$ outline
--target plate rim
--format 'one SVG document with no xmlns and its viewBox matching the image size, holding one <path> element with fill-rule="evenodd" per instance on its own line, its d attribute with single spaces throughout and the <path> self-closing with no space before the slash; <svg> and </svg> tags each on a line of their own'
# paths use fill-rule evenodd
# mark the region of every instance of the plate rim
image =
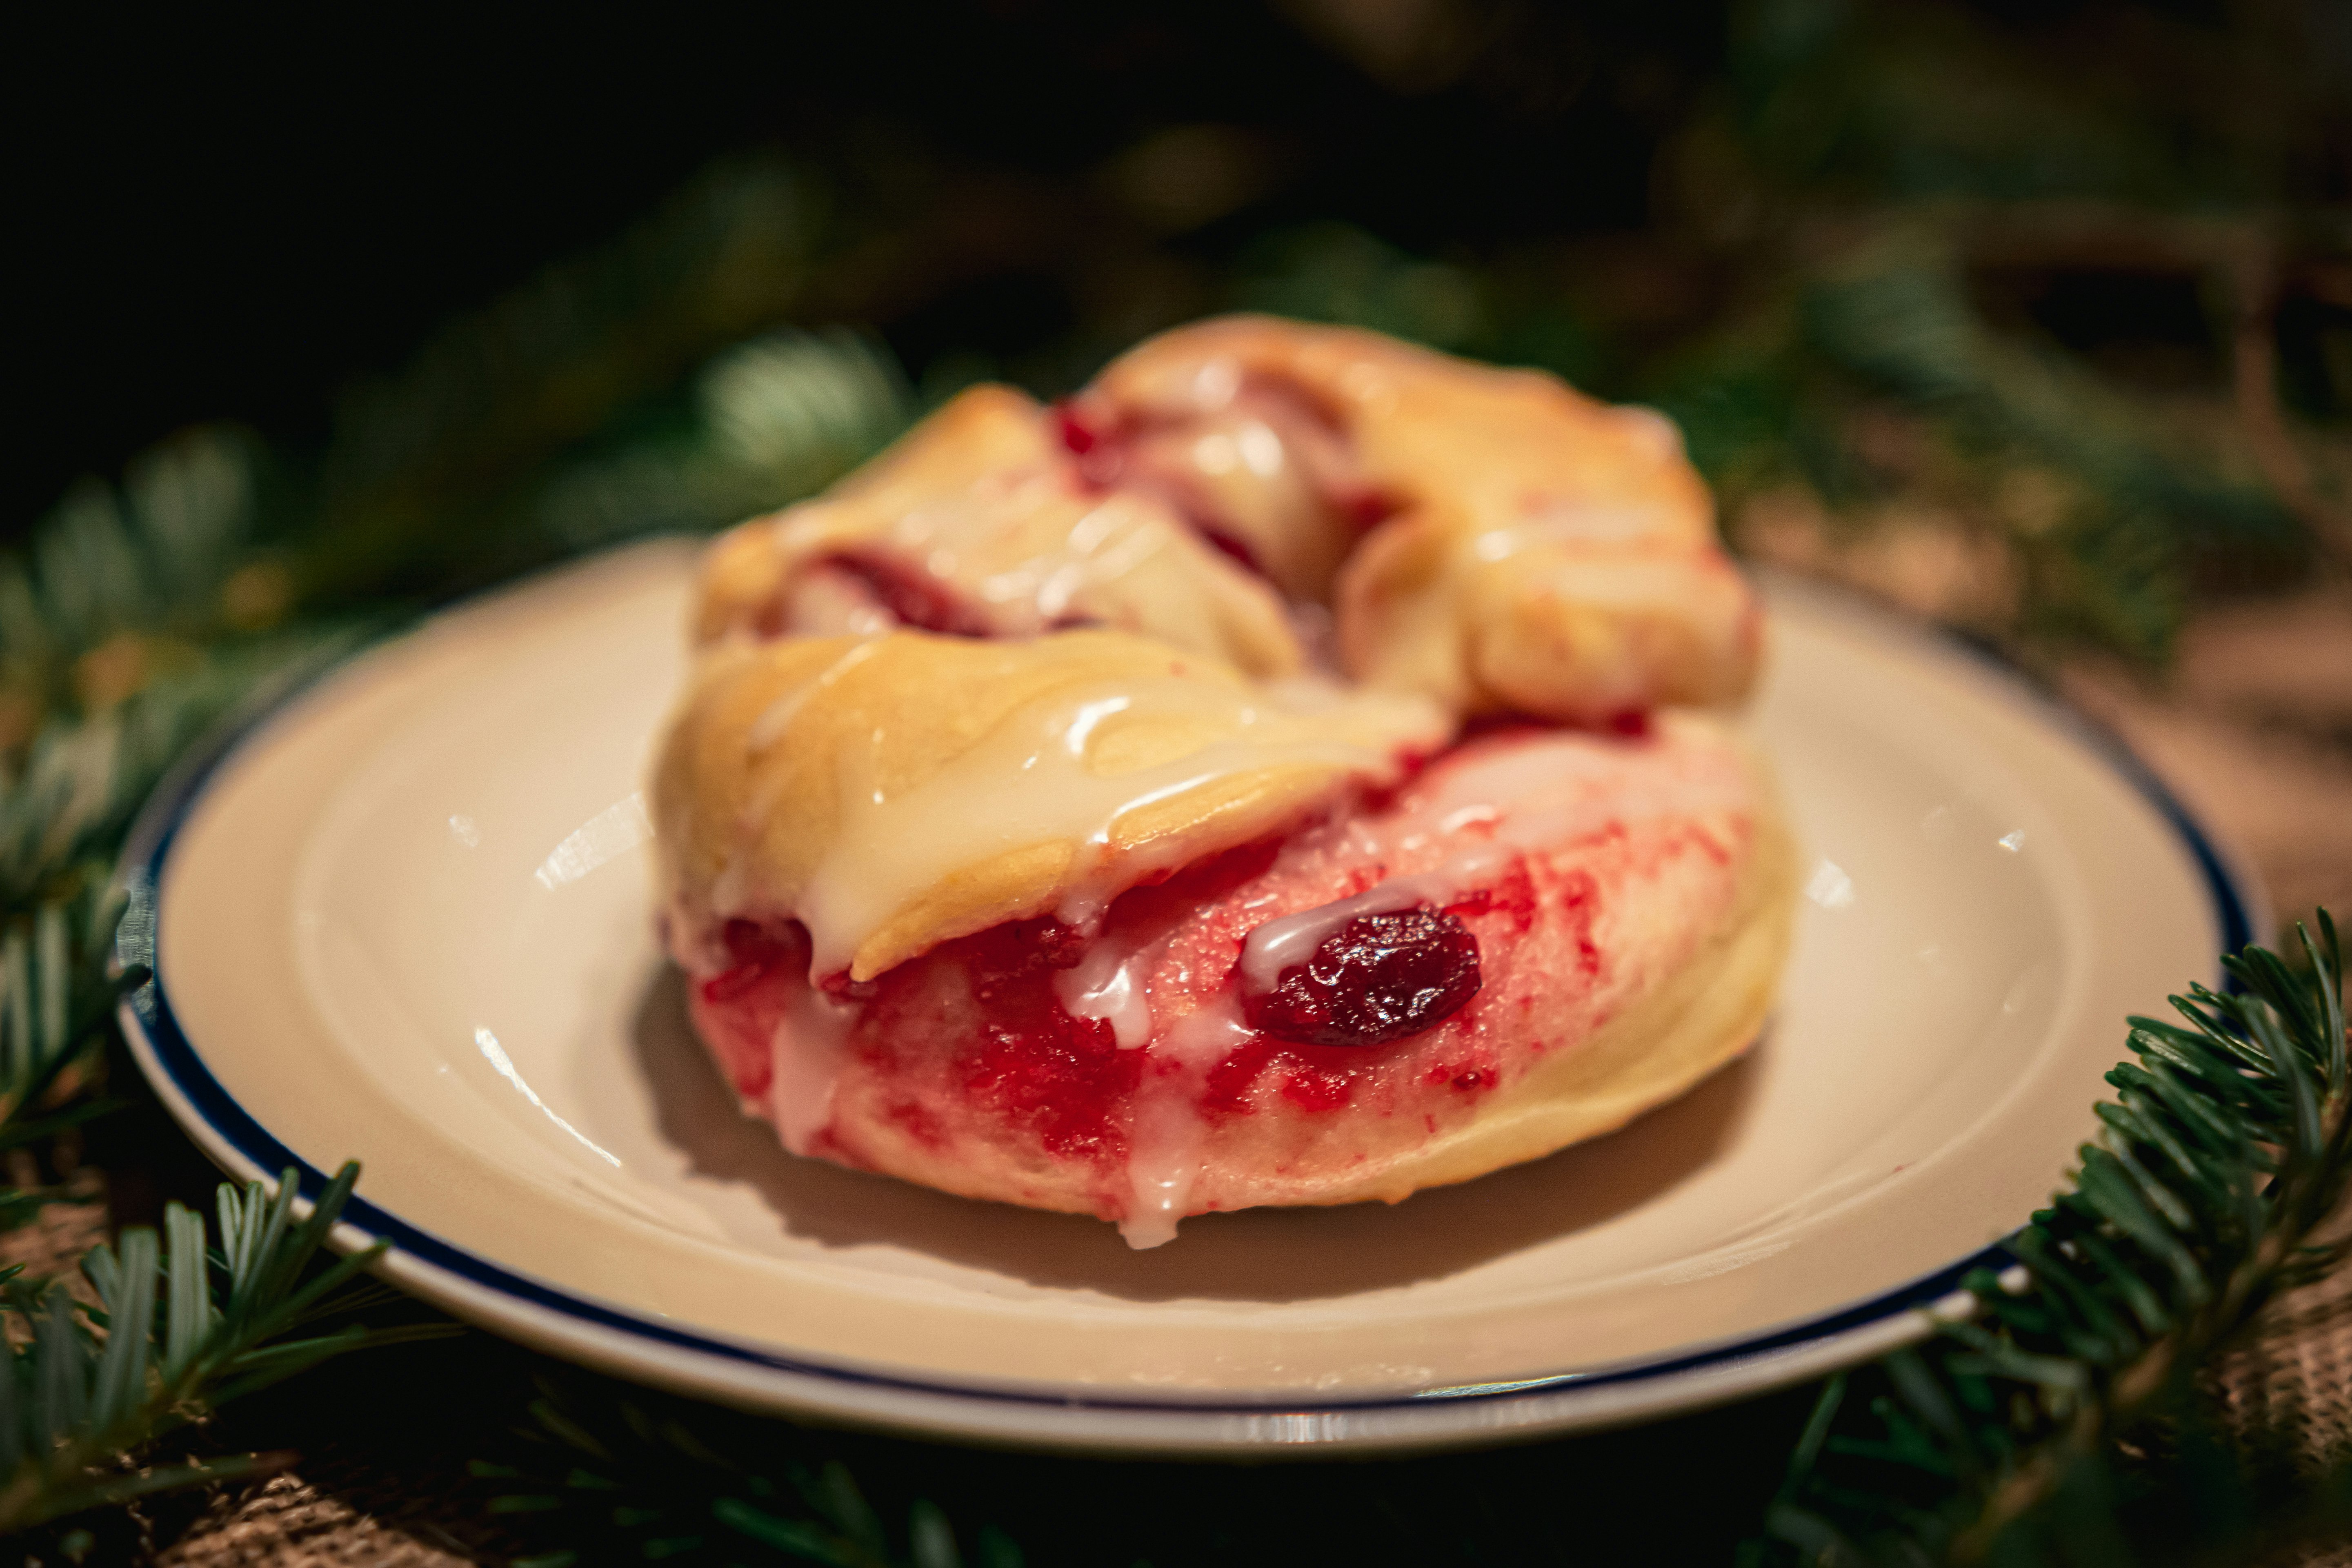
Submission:
<svg viewBox="0 0 2352 1568">
<path fill-rule="evenodd" d="M 923 1436 L 1070 1451 L 1179 1455 L 1406 1451 L 1628 1424 L 1765 1391 L 1859 1362 L 1925 1337 L 1970 1270 L 2013 1262 L 2002 1241 L 1861 1301 L 1802 1320 L 1613 1366 L 1361 1400 L 1140 1398 L 936 1379 L 796 1356 L 688 1330 L 518 1271 L 449 1242 L 355 1193 L 330 1240 L 341 1252 L 388 1243 L 375 1271 L 471 1323 L 600 1370 L 740 1406 Z M 445 617 L 479 610 L 588 570 L 623 571 L 676 545 L 664 542 L 591 556 L 459 601 L 394 636 L 269 682 L 222 721 L 161 779 L 129 830 L 117 872 L 129 900 L 117 939 L 117 963 L 149 972 L 121 1001 L 117 1015 L 135 1062 L 181 1128 L 226 1172 L 275 1192 L 280 1173 L 291 1166 L 304 1211 L 329 1177 L 299 1158 L 229 1095 L 180 1026 L 156 968 L 159 888 L 176 837 L 217 777 L 248 747 L 362 666 L 393 656 Z M 2245 946 L 2266 903 L 2258 881 L 2113 730 L 2051 695 L 2000 653 L 1947 627 L 1914 620 L 1853 591 L 1771 571 L 1754 574 L 1778 595 L 1806 599 L 1918 651 L 1964 661 L 2032 717 L 2060 731 L 2121 778 L 2169 827 L 2198 868 L 2227 952 Z"/>
</svg>

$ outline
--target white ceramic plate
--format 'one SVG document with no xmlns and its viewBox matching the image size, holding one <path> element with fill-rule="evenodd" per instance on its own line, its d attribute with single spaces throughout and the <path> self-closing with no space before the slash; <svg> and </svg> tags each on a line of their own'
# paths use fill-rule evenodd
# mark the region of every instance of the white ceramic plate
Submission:
<svg viewBox="0 0 2352 1568">
<path fill-rule="evenodd" d="M 679 984 L 652 940 L 641 773 L 678 675 L 688 551 L 666 544 L 609 557 L 442 616 L 253 723 L 157 798 L 134 842 L 126 957 L 157 966 L 124 1019 L 143 1068 L 185 1127 L 225 1168 L 248 1178 L 365 1162 L 342 1245 L 388 1237 L 387 1276 L 466 1318 L 564 1356 L 736 1404 L 948 1435 L 1062 1447 L 1181 1451 L 1405 1447 L 1623 1421 L 1753 1392 L 1875 1353 L 1923 1332 L 1923 1312 L 2059 1182 L 2122 1046 L 2126 1013 L 2150 1010 L 2247 937 L 2249 897 L 2191 823 L 2143 773 L 2000 669 L 1949 644 L 1816 591 L 1776 586 L 1773 664 L 1754 720 L 1778 760 L 1811 868 L 1782 1007 L 1761 1046 L 1692 1093 L 1608 1139 L 1392 1207 L 1250 1212 L 1188 1220 L 1174 1246 L 1136 1254 L 1103 1223 L 971 1202 L 791 1157 L 737 1109 L 685 1026 Z"/>
</svg>

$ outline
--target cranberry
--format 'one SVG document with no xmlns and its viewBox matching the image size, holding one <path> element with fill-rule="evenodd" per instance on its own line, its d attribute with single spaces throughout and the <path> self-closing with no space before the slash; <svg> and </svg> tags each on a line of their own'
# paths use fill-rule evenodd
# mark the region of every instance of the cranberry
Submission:
<svg viewBox="0 0 2352 1568">
<path fill-rule="evenodd" d="M 805 962 L 805 935 L 796 924 L 775 933 L 749 920 L 729 919 L 721 931 L 730 963 L 727 969 L 701 982 L 704 999 L 714 1005 L 730 1003 L 760 986 L 772 975 L 786 972 L 795 962 Z"/>
<path fill-rule="evenodd" d="M 1112 488 L 1119 482 L 1125 464 L 1125 442 L 1117 438 L 1118 431 L 1098 427 L 1074 405 L 1065 403 L 1055 405 L 1053 416 L 1056 434 L 1072 458 L 1076 476 L 1083 486 L 1097 491 Z"/>
<path fill-rule="evenodd" d="M 1083 457 L 1091 451 L 1100 443 L 1101 437 L 1068 403 L 1055 405 L 1053 411 L 1057 432 L 1064 445 L 1072 454 Z"/>
<path fill-rule="evenodd" d="M 1244 998 L 1244 1021 L 1254 1029 L 1284 1040 L 1326 1046 L 1376 1046 L 1421 1033 L 1454 1013 L 1478 993 L 1481 984 L 1477 941 L 1457 916 L 1425 907 L 1355 917 L 1324 941 L 1305 963 L 1285 968 L 1271 992 Z"/>
<path fill-rule="evenodd" d="M 981 1015 L 977 1037 L 959 1047 L 956 1059 L 967 1098 L 1028 1129 L 1054 1155 L 1109 1160 L 1125 1153 L 1121 1112 L 1141 1077 L 1144 1052 L 1118 1049 L 1108 1023 L 1071 1016 L 1053 989 L 1053 973 L 1082 955 L 1086 943 L 1073 930 L 1049 919 L 1010 922 L 938 948 L 943 961 L 961 969 Z M 913 1030 L 937 1016 L 937 982 L 925 983 L 921 960 L 895 973 L 907 976 L 886 999 L 894 1018 L 911 1004 Z"/>
<path fill-rule="evenodd" d="M 1378 489 L 1368 486 L 1343 489 L 1335 493 L 1331 499 L 1338 510 L 1360 531 L 1368 532 L 1401 509 L 1401 504 L 1395 498 Z"/>
<path fill-rule="evenodd" d="M 1205 542 L 1254 575 L 1264 577 L 1265 572 L 1252 549 L 1237 536 L 1221 528 L 1192 519 L 1194 528 Z"/>
</svg>

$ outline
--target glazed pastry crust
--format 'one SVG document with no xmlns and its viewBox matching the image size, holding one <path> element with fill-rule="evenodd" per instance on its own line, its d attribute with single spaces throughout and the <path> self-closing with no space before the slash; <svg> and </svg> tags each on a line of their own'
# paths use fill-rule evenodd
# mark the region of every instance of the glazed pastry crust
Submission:
<svg viewBox="0 0 2352 1568">
<path fill-rule="evenodd" d="M 1293 1184 L 1272 1173 L 1254 1183 L 1247 1203 L 1330 1205 L 1372 1199 L 1396 1203 L 1422 1188 L 1466 1181 L 1622 1128 L 1643 1113 L 1676 1098 L 1752 1047 L 1767 1025 L 1792 933 L 1798 859 L 1779 812 L 1767 806 L 1756 817 L 1756 843 L 1731 910 L 1686 958 L 1620 1014 L 1574 1047 L 1547 1055 L 1529 1073 L 1480 1102 L 1469 1122 L 1343 1180 Z"/>
<path fill-rule="evenodd" d="M 1144 1156 L 1153 1084 L 1197 1119 L 1197 1171 L 1180 1214 L 1399 1200 L 1423 1187 L 1465 1181 L 1614 1130 L 1680 1094 L 1750 1047 L 1765 1025 L 1791 936 L 1798 859 L 1764 763 L 1743 747 L 1695 719 L 1681 724 L 1682 742 L 1729 763 L 1741 783 L 1701 811 L 1600 832 L 1543 852 L 1534 871 L 1539 913 L 1523 931 L 1497 914 L 1470 917 L 1490 967 L 1486 991 L 1434 1031 L 1356 1057 L 1376 1073 L 1342 1109 L 1304 1107 L 1263 1078 L 1241 1104 L 1210 1110 L 1196 1067 L 1169 1078 L 1168 1040 L 1181 1034 L 1185 996 L 1154 994 L 1168 1017 L 1143 1051 L 1142 1076 L 1124 1111 L 1128 1161 Z M 977 1115 L 945 1137 L 911 1135 L 897 1110 L 910 1091 L 922 1096 L 965 1041 L 900 1042 L 885 1020 L 863 1047 L 877 1062 L 846 1070 L 823 1150 L 836 1158 L 963 1195 L 1131 1221 L 1134 1184 L 1122 1168 L 1054 1155 L 1025 1131 Z M 1239 984 L 1230 932 L 1265 917 L 1234 910 L 1264 898 L 1265 884 L 1251 883 L 1203 914 L 1204 938 L 1160 963 L 1158 979 L 1205 968 L 1199 1003 Z M 1580 910 L 1596 912 L 1597 973 L 1580 979 L 1560 941 Z M 965 984 L 952 963 L 909 984 L 954 997 Z M 1491 1087 L 1458 1093 L 1444 1080 L 1472 1064 Z M 1356 1053 L 1345 1048 L 1320 1058 L 1345 1063 Z"/>
<path fill-rule="evenodd" d="M 709 931 L 723 918 L 799 919 L 812 929 L 820 976 L 841 967 L 860 982 L 947 940 L 1010 921 L 1053 913 L 1078 895 L 1100 903 L 1145 877 L 1265 836 L 1322 810 L 1349 788 L 1393 781 L 1405 756 L 1443 745 L 1449 726 L 1426 701 L 1318 689 L 1288 702 L 1214 660 L 1119 632 L 1073 632 L 1023 641 L 976 641 L 900 631 L 878 637 L 794 638 L 721 646 L 704 657 L 672 724 L 655 774 L 655 805 L 674 921 L 681 931 Z M 1098 707 L 1075 758 L 1056 751 L 1052 721 L 1088 703 Z"/>
<path fill-rule="evenodd" d="M 961 393 L 822 498 L 730 530 L 708 557 L 693 631 L 698 644 L 775 632 L 778 616 L 791 616 L 793 591 L 831 560 L 898 562 L 953 602 L 973 635 L 1024 637 L 1078 625 L 1135 631 L 1220 659 L 1254 677 L 1294 676 L 1305 659 L 1282 601 L 1269 585 L 1211 547 L 1164 504 L 1145 493 L 1097 490 L 1081 482 L 1041 405 L 1012 388 L 984 384 Z"/>
<path fill-rule="evenodd" d="M 1685 710 L 1737 702 L 1762 658 L 1761 612 L 1717 544 L 1709 496 L 1661 416 L 1596 403 L 1546 374 L 1474 365 L 1366 332 L 1237 316 L 1177 330 L 1133 349 L 1059 410 L 1000 386 L 965 392 L 826 496 L 740 527 L 713 547 L 693 619 L 697 664 L 660 753 L 652 787 L 671 948 L 698 979 L 697 1022 L 752 1107 L 773 1118 L 788 1146 L 968 1195 L 1118 1218 L 1136 1246 L 1167 1239 L 1179 1215 L 1257 1205 L 1394 1201 L 1602 1134 L 1680 1093 L 1748 1047 L 1762 1026 L 1790 941 L 1797 859 L 1764 767 L 1720 721 Z M 1434 1023 L 1377 1046 L 1289 1046 L 1241 1022 L 1251 932 L 1424 876 L 1469 897 L 1429 905 L 1474 936 L 1486 987 Z M 1231 899 L 1170 904 L 1176 924 L 1132 945 L 1158 882 L 1272 855 Z M 1044 1131 L 1071 1074 L 1094 1075 L 1087 1132 Z M 1460 724 L 1486 714 L 1587 726 L 1583 732 L 1495 731 L 1452 747 Z M 1022 921 L 1057 931 L 1053 979 L 1019 948 Z M 1182 1166 L 1181 1200 L 1150 1196 L 1157 1173 Z"/>
<path fill-rule="evenodd" d="M 1360 483 L 1396 509 L 1365 536 L 1338 573 L 1335 610 L 1346 668 L 1366 685 L 1421 691 L 1462 712 L 1509 710 L 1573 722 L 1661 704 L 1723 705 L 1746 694 L 1761 656 L 1762 616 L 1716 541 L 1712 501 L 1669 422 L 1648 410 L 1600 404 L 1543 373 L 1480 366 L 1360 331 L 1237 315 L 1180 329 L 1143 343 L 1111 364 L 1081 401 L 1108 421 L 1173 422 L 1255 381 L 1304 390 L 1350 443 Z"/>
</svg>

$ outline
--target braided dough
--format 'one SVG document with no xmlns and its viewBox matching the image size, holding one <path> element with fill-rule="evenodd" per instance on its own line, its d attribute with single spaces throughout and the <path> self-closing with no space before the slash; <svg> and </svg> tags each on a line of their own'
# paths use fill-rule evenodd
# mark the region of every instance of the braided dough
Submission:
<svg viewBox="0 0 2352 1568">
<path fill-rule="evenodd" d="M 772 1119 L 788 1148 L 976 1196 L 1103 1215 L 1140 1247 L 1168 1240 L 1182 1215 L 1256 1205 L 1395 1200 L 1617 1127 L 1740 1051 L 1762 1023 L 1787 942 L 1793 858 L 1759 763 L 1723 721 L 1688 709 L 1736 701 L 1754 677 L 1761 614 L 1715 542 L 1707 497 L 1663 418 L 1594 403 L 1544 374 L 1478 367 L 1363 332 L 1240 317 L 1188 327 L 1140 345 L 1059 408 L 992 385 L 965 392 L 824 497 L 736 529 L 712 548 L 692 626 L 698 657 L 654 779 L 667 937 L 692 978 L 696 1024 L 750 1109 Z"/>
</svg>

